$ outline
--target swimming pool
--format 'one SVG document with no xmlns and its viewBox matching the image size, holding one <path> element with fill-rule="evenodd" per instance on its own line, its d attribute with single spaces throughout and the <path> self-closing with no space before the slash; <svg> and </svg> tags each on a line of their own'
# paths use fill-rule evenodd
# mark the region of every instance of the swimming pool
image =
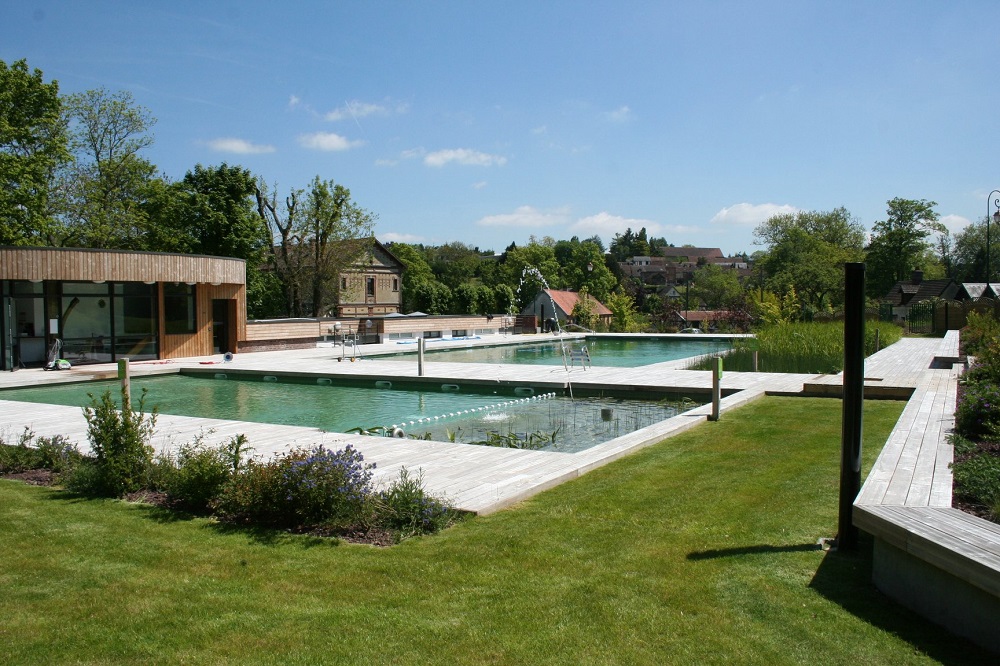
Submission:
<svg viewBox="0 0 1000 666">
<path fill-rule="evenodd" d="M 429 348 L 425 353 L 428 360 L 455 362 L 516 364 L 563 365 L 563 349 L 579 349 L 586 344 L 593 365 L 613 367 L 635 367 L 729 350 L 732 346 L 728 339 L 708 338 L 701 340 L 666 340 L 662 338 L 630 338 L 589 336 L 583 339 L 571 339 L 512 345 L 483 346 L 470 348 L 441 350 Z"/>
<path fill-rule="evenodd" d="M 556 433 L 555 442 L 544 447 L 547 451 L 576 452 L 663 420 L 697 406 L 695 402 L 676 396 L 660 396 L 659 401 L 605 396 L 572 398 L 526 387 L 493 390 L 455 384 L 442 384 L 411 389 L 393 388 L 391 382 L 372 380 L 368 386 L 338 384 L 331 378 L 288 378 L 277 375 L 258 376 L 252 379 L 208 378 L 178 375 L 131 379 L 134 407 L 143 388 L 148 389 L 146 408 L 165 414 L 314 427 L 331 432 L 348 432 L 354 429 L 401 428 L 407 436 L 426 437 L 438 441 L 481 442 L 492 437 L 542 438 Z M 120 384 L 115 380 L 2 390 L 0 399 L 84 407 L 90 403 L 87 393 L 97 396 L 108 390 L 117 398 Z"/>
</svg>

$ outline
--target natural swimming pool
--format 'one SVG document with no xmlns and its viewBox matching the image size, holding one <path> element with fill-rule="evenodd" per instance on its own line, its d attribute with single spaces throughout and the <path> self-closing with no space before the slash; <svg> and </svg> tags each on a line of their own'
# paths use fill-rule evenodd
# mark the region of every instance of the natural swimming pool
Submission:
<svg viewBox="0 0 1000 666">
<path fill-rule="evenodd" d="M 424 437 L 428 432 L 435 441 L 483 442 L 491 437 L 527 439 L 556 438 L 543 449 L 573 453 L 666 419 L 698 405 L 677 395 L 660 395 L 655 400 L 614 397 L 610 395 L 572 398 L 526 387 L 489 389 L 455 384 L 441 384 L 402 389 L 384 381 L 371 380 L 370 385 L 339 385 L 329 378 L 294 379 L 271 375 L 242 379 L 221 379 L 176 375 L 131 379 L 134 407 L 143 388 L 148 389 L 146 407 L 167 414 L 313 427 L 332 432 L 347 432 L 357 428 L 365 429 L 401 427 L 407 436 Z M 107 391 L 118 397 L 119 382 L 107 381 L 2 390 L 0 399 L 84 407 L 89 403 L 88 393 L 98 396 Z"/>
<path fill-rule="evenodd" d="M 427 346 L 426 356 L 429 361 L 514 364 L 562 365 L 565 351 L 569 349 L 577 350 L 586 345 L 593 365 L 613 367 L 635 367 L 731 350 L 732 344 L 728 339 L 708 338 L 696 340 L 680 339 L 587 336 L 582 339 L 574 338 L 526 344 L 483 346 L 459 349 L 435 350 L 431 344 Z"/>
</svg>

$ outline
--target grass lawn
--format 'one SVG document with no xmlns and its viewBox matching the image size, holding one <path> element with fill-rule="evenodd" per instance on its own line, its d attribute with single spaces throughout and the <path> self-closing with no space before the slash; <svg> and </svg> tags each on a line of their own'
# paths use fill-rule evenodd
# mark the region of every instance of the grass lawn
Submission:
<svg viewBox="0 0 1000 666">
<path fill-rule="evenodd" d="M 147 506 L 73 498 L 59 491 L 0 480 L 0 641 L 3 663 L 222 663 L 497 664 L 842 663 L 846 664 L 985 663 L 987 655 L 883 598 L 870 584 L 870 543 L 856 555 L 823 553 L 815 541 L 836 531 L 841 402 L 833 399 L 766 398 L 495 515 L 473 518 L 437 536 L 409 540 L 388 550 L 270 532 L 229 529 L 203 519 L 180 519 Z M 870 401 L 865 406 L 865 458 L 869 466 L 902 409 L 902 402 Z"/>
</svg>

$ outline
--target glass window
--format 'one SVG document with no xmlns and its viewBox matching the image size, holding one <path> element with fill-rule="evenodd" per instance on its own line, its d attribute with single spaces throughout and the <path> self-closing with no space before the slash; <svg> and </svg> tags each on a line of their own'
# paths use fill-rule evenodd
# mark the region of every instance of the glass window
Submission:
<svg viewBox="0 0 1000 666">
<path fill-rule="evenodd" d="M 375 278 L 370 276 L 366 278 L 366 294 L 371 297 L 375 296 Z"/>
<path fill-rule="evenodd" d="M 195 286 L 181 283 L 166 283 L 164 287 L 164 325 L 166 334 L 175 334 L 192 333 L 196 331 Z"/>
<path fill-rule="evenodd" d="M 392 291 L 394 292 L 398 292 L 399 290 L 399 280 L 397 277 L 393 277 L 392 280 Z"/>
</svg>

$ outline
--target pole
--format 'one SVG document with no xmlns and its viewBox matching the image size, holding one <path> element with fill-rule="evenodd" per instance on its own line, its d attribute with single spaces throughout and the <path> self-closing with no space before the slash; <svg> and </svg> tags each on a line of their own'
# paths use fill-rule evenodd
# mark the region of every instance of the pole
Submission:
<svg viewBox="0 0 1000 666">
<path fill-rule="evenodd" d="M 712 365 L 712 411 L 709 420 L 714 421 L 718 421 L 720 417 L 721 395 L 721 382 L 723 371 L 723 362 L 722 357 L 716 357 Z"/>
<path fill-rule="evenodd" d="M 424 376 L 424 359 L 425 343 L 425 339 L 421 336 L 418 340 L 418 376 Z"/>
<path fill-rule="evenodd" d="M 993 190 L 987 198 L 986 233 L 986 261 L 985 282 L 989 285 L 991 276 L 990 251 L 990 221 L 991 217 L 990 212 L 990 202 L 994 194 L 1000 194 L 1000 190 Z M 999 212 L 1000 210 L 1000 196 L 992 202 Z"/>
<path fill-rule="evenodd" d="M 863 421 L 864 357 L 865 313 L 865 263 L 846 263 L 845 268 L 845 317 L 841 469 L 839 507 L 839 523 L 837 547 L 842 550 L 857 550 L 858 532 L 852 521 L 853 504 L 861 487 L 861 452 Z"/>
<path fill-rule="evenodd" d="M 122 411 L 131 411 L 130 380 L 130 376 L 129 359 L 123 358 L 118 361 L 118 376 L 121 382 L 122 404 Z"/>
</svg>

